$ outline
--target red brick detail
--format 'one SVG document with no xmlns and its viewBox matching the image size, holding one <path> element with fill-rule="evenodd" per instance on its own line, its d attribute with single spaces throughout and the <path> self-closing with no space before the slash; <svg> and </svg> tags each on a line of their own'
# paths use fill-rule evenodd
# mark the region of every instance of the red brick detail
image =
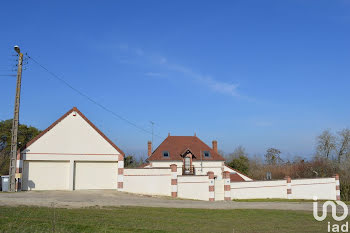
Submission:
<svg viewBox="0 0 350 233">
<path fill-rule="evenodd" d="M 177 185 L 177 179 L 171 179 L 171 185 Z"/>
<path fill-rule="evenodd" d="M 152 154 L 152 142 L 150 141 L 148 141 L 148 156 L 149 158 Z"/>
<path fill-rule="evenodd" d="M 291 189 L 287 189 L 287 194 L 292 194 L 292 190 Z"/>
<path fill-rule="evenodd" d="M 339 180 L 339 176 L 340 175 L 336 174 L 333 176 L 335 179 L 335 180 Z"/>
<path fill-rule="evenodd" d="M 218 152 L 217 141 L 215 140 L 213 140 L 212 143 L 212 148 L 217 154 Z"/>
<path fill-rule="evenodd" d="M 177 165 L 175 164 L 171 164 L 170 167 L 171 168 L 171 172 L 177 172 Z"/>
<path fill-rule="evenodd" d="M 337 195 L 336 198 L 337 201 L 340 201 L 340 195 Z"/>
<path fill-rule="evenodd" d="M 285 178 L 287 181 L 287 183 L 291 183 L 291 177 L 287 176 Z"/>
<path fill-rule="evenodd" d="M 231 189 L 230 185 L 224 185 L 224 191 L 230 191 Z"/>
<path fill-rule="evenodd" d="M 177 197 L 177 192 L 171 192 L 171 196 L 173 197 Z"/>
<path fill-rule="evenodd" d="M 123 189 L 123 182 L 118 182 L 117 187 L 119 189 Z"/>
<path fill-rule="evenodd" d="M 340 186 L 337 185 L 336 188 L 336 190 L 340 190 Z"/>
<path fill-rule="evenodd" d="M 124 171 L 124 168 L 118 168 L 118 175 L 123 175 Z"/>
<path fill-rule="evenodd" d="M 210 171 L 208 173 L 207 171 L 207 175 L 209 176 L 209 179 L 214 179 L 214 172 Z"/>
<path fill-rule="evenodd" d="M 120 154 L 118 156 L 118 161 L 124 161 L 124 156 Z"/>
<path fill-rule="evenodd" d="M 214 192 L 215 189 L 214 186 L 209 186 L 209 192 Z"/>
<path fill-rule="evenodd" d="M 215 198 L 209 198 L 209 201 L 215 201 Z"/>
<path fill-rule="evenodd" d="M 223 178 L 226 179 L 230 179 L 230 172 L 228 171 L 224 171 L 223 174 Z"/>
<path fill-rule="evenodd" d="M 229 197 L 224 197 L 225 202 L 226 201 L 230 201 L 232 199 Z"/>
<path fill-rule="evenodd" d="M 22 158 L 20 157 L 22 157 L 20 152 L 18 150 L 17 152 L 17 160 L 21 160 Z"/>
</svg>

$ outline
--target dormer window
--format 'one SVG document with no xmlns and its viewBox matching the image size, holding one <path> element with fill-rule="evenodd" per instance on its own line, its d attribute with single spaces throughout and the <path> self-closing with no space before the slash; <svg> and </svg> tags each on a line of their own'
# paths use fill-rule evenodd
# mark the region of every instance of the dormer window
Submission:
<svg viewBox="0 0 350 233">
<path fill-rule="evenodd" d="M 205 151 L 203 152 L 204 156 L 205 157 L 210 157 L 210 152 L 209 151 Z"/>
<path fill-rule="evenodd" d="M 163 157 L 169 157 L 169 152 L 167 151 L 163 151 Z"/>
</svg>

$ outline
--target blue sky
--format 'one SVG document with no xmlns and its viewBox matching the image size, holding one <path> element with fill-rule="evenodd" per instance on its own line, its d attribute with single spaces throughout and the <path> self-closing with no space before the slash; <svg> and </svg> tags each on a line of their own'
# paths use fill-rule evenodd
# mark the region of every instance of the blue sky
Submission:
<svg viewBox="0 0 350 233">
<path fill-rule="evenodd" d="M 150 120 L 155 121 L 155 145 L 159 144 L 169 132 L 173 135 L 197 135 L 210 145 L 213 139 L 217 139 L 219 148 L 228 153 L 233 151 L 236 146 L 243 145 L 250 154 L 263 154 L 269 146 L 279 148 L 286 156 L 301 155 L 307 157 L 315 150 L 315 137 L 328 127 L 335 132 L 349 126 L 350 112 L 349 104 L 350 94 L 350 1 L 295 0 L 291 1 L 260 1 L 124 1 L 34 1 L 3 1 L 0 8 L 0 75 L 6 74 L 15 65 L 13 47 L 16 44 L 46 67 L 105 106 L 147 130 L 151 129 Z M 77 107 L 125 152 L 146 156 L 147 141 L 151 136 L 119 120 L 65 86 L 35 64 L 30 61 L 23 75 L 20 122 L 44 129 L 73 106 Z M 0 76 L 1 120 L 12 118 L 15 87 L 15 77 Z"/>
</svg>

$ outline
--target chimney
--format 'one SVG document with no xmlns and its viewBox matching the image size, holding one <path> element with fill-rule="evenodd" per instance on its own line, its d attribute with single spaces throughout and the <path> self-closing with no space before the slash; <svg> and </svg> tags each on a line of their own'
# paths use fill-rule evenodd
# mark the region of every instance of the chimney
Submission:
<svg viewBox="0 0 350 233">
<path fill-rule="evenodd" d="M 150 141 L 148 141 L 148 157 L 150 157 L 152 153 L 152 142 Z"/>
<path fill-rule="evenodd" d="M 213 140 L 212 143 L 212 147 L 215 152 L 218 153 L 217 145 L 217 141 L 215 140 Z"/>
</svg>

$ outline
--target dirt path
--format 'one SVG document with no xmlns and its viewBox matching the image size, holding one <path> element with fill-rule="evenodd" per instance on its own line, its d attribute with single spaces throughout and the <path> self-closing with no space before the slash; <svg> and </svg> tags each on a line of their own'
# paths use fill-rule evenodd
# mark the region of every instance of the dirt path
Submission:
<svg viewBox="0 0 350 233">
<path fill-rule="evenodd" d="M 20 205 L 37 206 L 51 206 L 54 202 L 56 207 L 76 208 L 96 206 L 133 206 L 156 207 L 181 208 L 221 209 L 269 209 L 292 210 L 297 210 L 312 211 L 312 202 L 294 202 L 243 202 L 223 201 L 211 202 L 191 200 L 173 199 L 166 197 L 158 197 L 144 196 L 108 190 L 90 190 L 86 191 L 35 191 L 12 193 L 0 193 L 0 206 L 16 206 Z"/>
</svg>

